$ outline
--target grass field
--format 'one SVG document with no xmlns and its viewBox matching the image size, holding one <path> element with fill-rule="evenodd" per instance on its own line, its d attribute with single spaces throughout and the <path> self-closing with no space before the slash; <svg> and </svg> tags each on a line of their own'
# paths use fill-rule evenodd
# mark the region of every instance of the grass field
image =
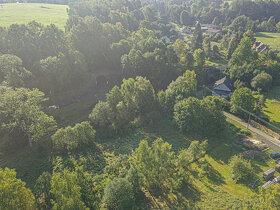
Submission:
<svg viewBox="0 0 280 210">
<path fill-rule="evenodd" d="M 14 23 L 20 24 L 24 24 L 34 20 L 44 25 L 54 24 L 61 29 L 64 29 L 64 27 L 68 18 L 67 11 L 68 6 L 64 5 L 45 4 L 41 3 L 9 3 L 7 4 L 0 4 L 0 26 L 7 27 Z"/>
<path fill-rule="evenodd" d="M 266 103 L 266 107 L 264 107 L 263 112 L 269 117 L 271 122 L 275 124 L 276 126 L 280 127 L 280 86 L 276 86 L 268 93 Z"/>
<path fill-rule="evenodd" d="M 256 40 L 259 41 L 263 42 L 265 44 L 269 45 L 269 47 L 273 49 L 280 48 L 280 34 L 278 33 L 259 32 L 257 32 L 256 35 Z"/>
</svg>

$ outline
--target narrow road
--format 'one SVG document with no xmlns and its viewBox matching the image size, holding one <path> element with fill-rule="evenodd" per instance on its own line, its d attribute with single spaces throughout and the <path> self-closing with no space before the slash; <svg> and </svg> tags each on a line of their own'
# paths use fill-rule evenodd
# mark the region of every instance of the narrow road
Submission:
<svg viewBox="0 0 280 210">
<path fill-rule="evenodd" d="M 279 152 L 280 152 L 280 140 L 278 140 L 268 135 L 262 131 L 250 125 L 249 125 L 248 129 L 255 133 L 258 139 L 273 149 Z M 233 115 L 226 112 L 224 112 L 224 115 L 229 118 L 242 125 L 246 127 L 248 126 L 248 124 L 239 118 Z"/>
</svg>

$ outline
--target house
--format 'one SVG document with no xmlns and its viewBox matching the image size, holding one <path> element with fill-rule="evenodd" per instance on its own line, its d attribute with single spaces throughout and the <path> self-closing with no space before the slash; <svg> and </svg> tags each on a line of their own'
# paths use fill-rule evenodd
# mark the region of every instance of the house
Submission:
<svg viewBox="0 0 280 210">
<path fill-rule="evenodd" d="M 231 81 L 226 75 L 225 77 L 215 82 L 212 92 L 212 96 L 219 96 L 225 98 L 226 98 L 232 95 L 233 86 Z"/>
<path fill-rule="evenodd" d="M 260 41 L 258 41 L 254 43 L 253 48 L 254 49 L 258 52 L 256 53 L 262 54 L 266 52 L 268 49 L 269 51 L 269 47 L 270 46 L 266 45 Z"/>
</svg>

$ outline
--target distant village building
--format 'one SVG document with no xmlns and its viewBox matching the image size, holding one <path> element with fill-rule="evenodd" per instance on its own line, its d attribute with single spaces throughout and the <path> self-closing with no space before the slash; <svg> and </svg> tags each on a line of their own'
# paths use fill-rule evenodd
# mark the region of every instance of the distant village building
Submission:
<svg viewBox="0 0 280 210">
<path fill-rule="evenodd" d="M 212 96 L 219 96 L 225 98 L 230 97 L 232 94 L 233 86 L 231 81 L 226 75 L 225 77 L 215 82 L 212 92 Z"/>
<path fill-rule="evenodd" d="M 201 24 L 201 29 L 203 33 L 210 34 L 216 34 L 216 33 L 220 32 L 220 30 L 219 26 L 212 24 Z M 195 30 L 195 26 L 194 26 L 190 29 Z M 196 24 L 198 23 L 197 21 Z"/>
<path fill-rule="evenodd" d="M 254 43 L 253 48 L 254 49 L 258 52 L 256 53 L 262 54 L 266 52 L 268 49 L 269 51 L 269 47 L 270 46 L 266 45 L 260 41 L 258 41 Z"/>
</svg>

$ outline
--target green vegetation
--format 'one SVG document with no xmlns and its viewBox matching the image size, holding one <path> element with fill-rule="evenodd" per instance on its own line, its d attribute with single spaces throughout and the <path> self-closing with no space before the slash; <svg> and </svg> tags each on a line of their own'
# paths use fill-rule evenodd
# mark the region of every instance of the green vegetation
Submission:
<svg viewBox="0 0 280 210">
<path fill-rule="evenodd" d="M 266 102 L 264 107 L 263 108 L 263 113 L 268 116 L 271 122 L 275 124 L 275 125 L 279 127 L 280 123 L 280 86 L 277 86 L 272 89 L 272 90 L 268 92 Z"/>
<path fill-rule="evenodd" d="M 28 22 L 35 21 L 40 23 L 44 25 L 54 24 L 61 29 L 64 29 L 67 19 L 67 10 L 68 6 L 62 5 L 49 4 L 39 3 L 10 3 L 8 4 L 0 4 L 0 26 L 7 27 L 13 24 L 27 24 Z"/>
<path fill-rule="evenodd" d="M 9 169 L 0 169 L 0 208 L 47 209 L 175 209 L 241 209 L 245 204 L 249 208 L 258 208 L 263 194 L 267 204 L 276 195 L 280 188 L 273 189 L 270 196 L 258 187 L 265 183 L 261 176 L 262 172 L 275 166 L 275 161 L 269 158 L 270 149 L 264 150 L 265 145 L 261 144 L 250 131 L 225 117 L 222 111 L 226 109 L 247 118 L 239 107 L 259 115 L 262 109 L 269 109 L 274 118 L 277 108 L 265 107 L 264 96 L 254 96 L 252 89 L 264 93 L 280 83 L 280 57 L 274 50 L 259 55 L 252 47 L 256 31 L 280 32 L 280 1 L 270 1 L 236 0 L 231 3 L 220 1 L 193 0 L 159 1 L 111 0 L 92 0 L 88 1 L 70 0 L 67 21 L 66 6 L 39 4 L 2 4 L 0 9 L 1 15 L 7 19 L 12 15 L 23 23 L 9 25 L 9 21 L 2 20 L 8 27 L 0 27 L 0 166 L 15 169 L 17 173 Z M 208 96 L 200 100 L 194 97 L 204 95 L 205 86 L 210 87 L 222 76 L 230 77 L 236 89 L 231 97 L 230 103 L 218 97 Z M 277 100 L 273 105 L 279 102 L 279 88 L 270 92 L 269 100 Z M 220 63 L 230 65 L 217 69 L 204 67 Z M 39 22 L 26 20 L 26 14 L 31 16 Z M 48 17 L 53 18 L 60 23 L 50 24 Z M 64 8 L 63 12 L 54 13 L 56 8 Z M 54 0 L 53 3 L 65 3 L 66 0 Z M 243 203 L 254 198 L 256 203 Z M 32 11 L 24 6 L 34 7 Z M 231 84 L 225 84 L 232 90 Z"/>
<path fill-rule="evenodd" d="M 262 32 L 257 32 L 256 35 L 256 40 L 259 41 L 263 42 L 264 44 L 269 45 L 269 47 L 273 49 L 277 49 L 280 48 L 280 34 L 278 33 Z"/>
</svg>

